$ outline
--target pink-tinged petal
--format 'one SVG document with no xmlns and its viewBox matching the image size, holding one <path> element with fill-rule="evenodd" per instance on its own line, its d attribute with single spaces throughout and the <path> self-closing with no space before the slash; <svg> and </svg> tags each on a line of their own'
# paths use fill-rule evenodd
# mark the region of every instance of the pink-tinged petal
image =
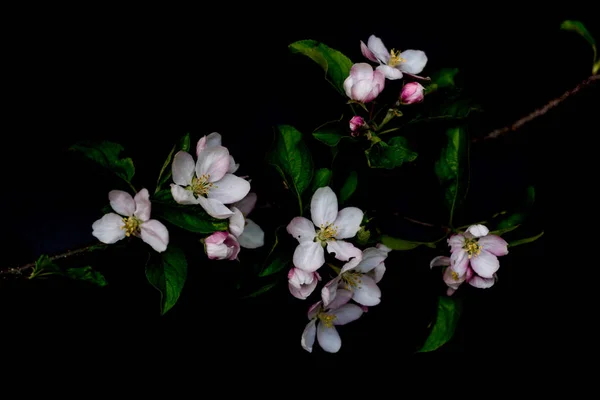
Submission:
<svg viewBox="0 0 600 400">
<path fill-rule="evenodd" d="M 466 275 L 460 276 L 453 271 L 452 268 L 446 268 L 444 271 L 443 275 L 443 279 L 447 286 L 455 290 L 465 281 Z"/>
<path fill-rule="evenodd" d="M 483 278 L 479 276 L 475 275 L 467 282 L 472 286 L 477 288 L 484 289 L 489 288 L 493 286 L 495 282 L 495 278 Z"/>
<path fill-rule="evenodd" d="M 323 350 L 330 353 L 334 353 L 338 352 L 341 347 L 341 339 L 335 327 L 333 326 L 330 328 L 321 322 L 317 323 L 317 339 L 319 344 Z"/>
<path fill-rule="evenodd" d="M 220 146 L 222 146 L 222 137 L 219 133 L 215 132 L 212 132 L 212 133 L 206 136 L 206 148 L 214 148 Z"/>
<path fill-rule="evenodd" d="M 226 174 L 218 181 L 214 182 L 213 186 L 206 197 L 218 200 L 224 204 L 232 204 L 244 198 L 250 192 L 250 183 L 246 180 L 232 174 Z"/>
<path fill-rule="evenodd" d="M 173 198 L 177 203 L 186 205 L 195 204 L 199 204 L 198 199 L 194 196 L 193 192 L 175 184 L 171 184 L 171 191 Z"/>
<path fill-rule="evenodd" d="M 311 199 L 311 216 L 312 220 L 317 227 L 327 226 L 336 220 L 338 212 L 338 203 L 336 195 L 331 188 L 327 186 L 328 187 L 322 187 L 316 190 Z"/>
<path fill-rule="evenodd" d="M 315 276 L 316 273 L 312 272 L 307 272 L 297 268 L 291 268 L 288 274 L 288 283 L 294 287 L 299 288 L 303 285 L 310 284 L 314 281 L 316 281 Z"/>
<path fill-rule="evenodd" d="M 486 250 L 482 250 L 479 254 L 471 258 L 471 266 L 475 273 L 484 278 L 492 278 L 494 274 L 499 268 L 499 262 L 496 256 Z"/>
<path fill-rule="evenodd" d="M 339 275 L 326 284 L 321 291 L 321 297 L 325 308 L 329 308 L 331 302 L 335 300 L 337 296 L 338 287 L 341 279 Z"/>
<path fill-rule="evenodd" d="M 361 317 L 364 311 L 361 307 L 355 304 L 345 304 L 340 307 L 336 309 L 332 312 L 336 317 L 333 321 L 334 325 L 344 325 L 354 321 Z"/>
<path fill-rule="evenodd" d="M 205 243 L 205 250 L 208 258 L 212 260 L 222 260 L 226 259 L 230 256 L 231 252 L 224 244 Z"/>
<path fill-rule="evenodd" d="M 423 51 L 417 50 L 407 50 L 400 53 L 400 57 L 406 60 L 400 64 L 399 67 L 402 71 L 412 74 L 419 74 L 424 68 L 428 60 L 426 55 Z"/>
<path fill-rule="evenodd" d="M 387 252 L 386 252 L 373 247 L 365 249 L 362 253 L 362 259 L 356 268 L 356 270 L 363 273 L 367 273 L 382 263 L 388 256 Z"/>
<path fill-rule="evenodd" d="M 439 266 L 448 266 L 451 264 L 450 259 L 449 257 L 443 256 L 436 256 L 430 263 L 430 268 L 431 268 Z"/>
<path fill-rule="evenodd" d="M 384 77 L 390 80 L 397 80 L 402 78 L 403 77 L 403 73 L 397 68 L 392 67 L 387 65 L 381 65 L 376 68 L 376 71 L 381 71 L 379 72 L 383 73 Z"/>
<path fill-rule="evenodd" d="M 357 82 L 363 80 L 372 80 L 373 76 L 373 68 L 370 64 L 366 63 L 355 63 L 351 68 L 350 72 L 350 76 Z"/>
<path fill-rule="evenodd" d="M 105 215 L 100 219 L 96 221 L 91 225 L 93 230 L 92 235 L 97 238 L 101 243 L 112 244 L 126 237 L 126 232 L 122 227 L 124 226 L 123 217 L 114 213 L 110 213 Z"/>
<path fill-rule="evenodd" d="M 457 234 L 455 234 L 450 237 L 447 241 L 448 244 L 450 248 L 451 253 L 453 253 L 456 251 L 462 250 L 463 247 L 465 243 L 465 239 L 463 235 Z"/>
<path fill-rule="evenodd" d="M 376 37 L 375 35 L 371 35 L 368 40 L 367 45 L 368 49 L 372 52 L 379 61 L 385 64 L 387 64 L 390 58 L 390 54 L 380 38 Z"/>
<path fill-rule="evenodd" d="M 228 258 L 230 260 L 236 260 L 240 251 L 240 246 L 238 241 L 236 237 L 231 234 L 228 234 L 227 238 L 224 242 L 224 243 L 228 248 L 230 252 L 230 254 Z"/>
<path fill-rule="evenodd" d="M 135 209 L 134 215 L 142 221 L 147 221 L 150 219 L 151 211 L 151 203 L 149 199 L 149 195 L 148 190 L 144 188 L 135 195 L 134 200 L 136 208 Z"/>
<path fill-rule="evenodd" d="M 234 213 L 221 202 L 215 199 L 207 198 L 201 196 L 197 198 L 198 202 L 209 215 L 215 218 L 220 219 L 227 219 Z"/>
<path fill-rule="evenodd" d="M 386 76 L 384 72 L 379 69 L 376 69 L 373 74 L 373 85 L 375 89 L 374 89 L 376 92 L 375 96 L 376 96 L 384 89 L 385 85 Z"/>
<path fill-rule="evenodd" d="M 293 260 L 294 266 L 308 272 L 313 272 L 317 270 L 325 263 L 324 252 L 323 248 L 320 243 L 306 241 L 299 244 L 294 251 Z"/>
<path fill-rule="evenodd" d="M 472 279 L 472 278 L 475 274 L 472 268 L 470 267 L 468 267 L 465 275 L 465 279 L 468 281 Z"/>
<path fill-rule="evenodd" d="M 309 320 L 316 318 L 317 314 L 321 311 L 322 311 L 323 307 L 322 301 L 319 301 L 310 306 L 307 315 Z"/>
<path fill-rule="evenodd" d="M 148 220 L 140 225 L 141 235 L 141 239 L 152 247 L 156 252 L 162 252 L 166 250 L 169 242 L 169 233 L 166 227 L 160 221 L 154 220 Z"/>
<path fill-rule="evenodd" d="M 471 225 L 467 230 L 467 232 L 471 233 L 474 237 L 482 237 L 488 235 L 489 231 L 489 230 L 486 226 L 479 224 L 475 224 L 477 225 Z"/>
<path fill-rule="evenodd" d="M 239 163 L 235 163 L 234 157 L 230 155 L 229 158 L 229 164 L 228 173 L 232 174 L 236 172 L 239 168 Z"/>
<path fill-rule="evenodd" d="M 362 252 L 351 243 L 340 240 L 335 240 L 327 242 L 327 249 L 328 253 L 335 253 L 335 258 L 342 261 L 348 261 L 351 257 L 362 258 Z"/>
<path fill-rule="evenodd" d="M 206 144 L 207 140 L 206 136 L 203 136 L 198 142 L 196 148 L 196 153 L 198 159 L 199 154 L 206 148 Z"/>
<path fill-rule="evenodd" d="M 360 279 L 357 286 L 353 288 L 353 300 L 362 305 L 367 306 L 374 306 L 380 303 L 381 293 L 380 289 L 371 277 L 364 275 Z"/>
<path fill-rule="evenodd" d="M 376 62 L 380 62 L 374 54 L 362 40 L 361 43 L 361 52 L 363 55 L 364 56 L 371 61 Z"/>
<path fill-rule="evenodd" d="M 385 273 L 386 269 L 385 265 L 386 264 L 382 263 L 376 267 L 372 270 L 368 272 L 368 276 L 372 277 L 376 284 L 377 283 L 383 278 L 383 277 Z"/>
<path fill-rule="evenodd" d="M 229 230 L 232 234 L 236 236 L 240 236 L 244 232 L 245 224 L 245 219 L 242 213 L 238 208 L 234 207 L 230 207 L 230 209 L 234 214 L 229 217 Z"/>
<path fill-rule="evenodd" d="M 113 190 L 109 192 L 109 198 L 110 204 L 113 210 L 120 215 L 129 217 L 133 215 L 135 211 L 135 202 L 133 198 L 129 193 L 119 190 Z"/>
<path fill-rule="evenodd" d="M 318 283 L 316 279 L 311 282 L 311 283 L 303 285 L 299 287 L 296 287 L 290 283 L 288 285 L 289 290 L 292 295 L 297 298 L 301 300 L 305 300 L 315 289 Z"/>
<path fill-rule="evenodd" d="M 313 222 L 303 217 L 295 217 L 288 225 L 286 229 L 288 233 L 298 240 L 300 243 L 309 241 L 311 242 L 315 239 L 316 233 L 315 228 Z"/>
<path fill-rule="evenodd" d="M 351 95 L 350 97 L 354 100 L 366 103 L 374 99 L 377 96 L 373 96 L 371 92 L 373 88 L 372 80 L 358 80 L 353 86 L 351 90 Z"/>
<path fill-rule="evenodd" d="M 336 228 L 336 239 L 345 239 L 354 237 L 360 228 L 361 223 L 363 218 L 363 212 L 359 209 L 355 207 L 346 207 L 338 212 L 334 224 Z"/>
<path fill-rule="evenodd" d="M 255 207 L 257 200 L 257 194 L 253 192 L 250 192 L 241 200 L 235 203 L 234 206 L 238 208 L 242 213 L 246 218 Z"/>
<path fill-rule="evenodd" d="M 496 256 L 503 256 L 508 254 L 508 243 L 503 239 L 499 236 L 495 235 L 489 235 L 482 237 L 478 240 L 478 244 L 480 245 L 482 249 L 487 251 L 491 253 Z"/>
<path fill-rule="evenodd" d="M 349 302 L 352 298 L 352 292 L 348 290 L 338 287 L 335 298 L 334 299 L 330 301 L 328 308 L 332 310 L 335 310 L 341 307 Z"/>
<path fill-rule="evenodd" d="M 311 353 L 312 352 L 316 336 L 316 319 L 312 319 L 306 326 L 302 334 L 301 343 L 302 348 L 307 351 Z"/>
<path fill-rule="evenodd" d="M 340 273 L 341 274 L 350 270 L 352 270 L 356 268 L 362 259 L 362 253 L 360 257 L 355 257 L 351 259 L 345 264 L 344 265 L 341 270 Z"/>
<path fill-rule="evenodd" d="M 215 232 L 209 236 L 204 240 L 206 244 L 221 244 L 226 240 L 228 236 L 227 232 L 222 231 L 219 231 Z"/>
<path fill-rule="evenodd" d="M 376 248 L 387 253 L 388 253 L 393 250 L 392 249 L 381 243 L 378 243 L 376 246 Z"/>
<path fill-rule="evenodd" d="M 192 183 L 192 179 L 194 175 L 196 163 L 194 161 L 192 155 L 184 151 L 180 151 L 175 154 L 172 165 L 172 175 L 174 183 L 181 186 L 187 186 Z"/>
<path fill-rule="evenodd" d="M 451 266 L 452 270 L 456 272 L 461 277 L 466 273 L 469 263 L 469 259 L 468 254 L 465 250 L 461 249 L 452 253 L 450 258 Z"/>
<path fill-rule="evenodd" d="M 200 177 L 208 174 L 210 182 L 217 182 L 226 174 L 229 168 L 229 152 L 225 147 L 217 146 L 218 147 L 207 148 L 200 153 L 196 165 L 196 176 Z"/>
<path fill-rule="evenodd" d="M 457 291 L 454 289 L 449 287 L 447 290 L 446 294 L 448 295 L 446 296 L 451 296 Z"/>
<path fill-rule="evenodd" d="M 255 223 L 251 219 L 246 219 L 246 225 L 244 231 L 238 238 L 240 246 L 249 249 L 253 249 L 261 247 L 264 245 L 264 231 Z"/>
<path fill-rule="evenodd" d="M 352 93 L 351 91 L 355 81 L 353 77 L 351 76 L 349 76 L 344 80 L 343 87 L 346 95 L 351 98 L 352 97 Z"/>
</svg>

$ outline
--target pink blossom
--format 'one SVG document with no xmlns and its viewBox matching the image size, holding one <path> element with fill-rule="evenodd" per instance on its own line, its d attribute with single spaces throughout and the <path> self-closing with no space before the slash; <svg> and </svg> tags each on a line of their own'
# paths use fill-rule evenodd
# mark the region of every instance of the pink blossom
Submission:
<svg viewBox="0 0 600 400">
<path fill-rule="evenodd" d="M 400 99 L 401 103 L 406 105 L 418 103 L 422 102 L 424 99 L 424 93 L 423 95 L 424 88 L 422 85 L 416 82 L 410 82 L 405 84 L 401 92 Z"/>
<path fill-rule="evenodd" d="M 366 63 L 358 63 L 351 66 L 350 74 L 345 80 L 343 85 L 346 95 L 353 100 L 365 103 L 369 102 L 375 99 L 383 89 L 385 84 L 385 76 L 383 72 L 377 70 L 373 70 L 372 66 Z"/>
<path fill-rule="evenodd" d="M 291 268 L 288 274 L 288 287 L 292 295 L 297 298 L 303 300 L 307 298 L 314 290 L 321 279 L 320 275 L 316 272 L 307 272 L 297 268 Z"/>
<path fill-rule="evenodd" d="M 224 260 L 224 259 L 231 260 L 237 259 L 240 250 L 240 246 L 235 236 L 227 232 L 217 231 L 212 234 L 205 239 L 204 240 L 205 251 L 209 259 Z"/>
<path fill-rule="evenodd" d="M 358 132 L 361 128 L 365 127 L 366 124 L 363 118 L 359 116 L 353 116 L 349 123 L 351 133 L 352 131 L 352 136 L 358 136 Z"/>
<path fill-rule="evenodd" d="M 403 78 L 403 72 L 412 75 L 419 74 L 424 68 L 427 62 L 427 57 L 423 51 L 417 50 L 406 50 L 402 52 L 393 50 L 388 51 L 381 39 L 372 34 L 368 40 L 367 44 L 361 41 L 361 51 L 363 55 L 371 61 L 380 63 L 376 70 L 382 71 L 387 79 L 394 80 Z"/>
</svg>

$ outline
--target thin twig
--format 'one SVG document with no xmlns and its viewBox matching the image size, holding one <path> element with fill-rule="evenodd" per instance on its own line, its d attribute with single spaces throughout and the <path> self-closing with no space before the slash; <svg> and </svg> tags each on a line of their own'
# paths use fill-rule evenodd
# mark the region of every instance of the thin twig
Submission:
<svg viewBox="0 0 600 400">
<path fill-rule="evenodd" d="M 580 83 L 572 89 L 568 90 L 559 97 L 552 100 L 541 108 L 537 109 L 528 115 L 518 120 L 509 126 L 497 129 L 482 137 L 475 138 L 471 141 L 476 142 L 490 139 L 494 139 L 509 132 L 515 131 L 517 130 L 527 123 L 547 113 L 548 111 L 562 103 L 563 101 L 579 92 L 582 89 L 590 85 L 595 81 L 600 80 L 600 75 L 592 75 Z"/>
</svg>

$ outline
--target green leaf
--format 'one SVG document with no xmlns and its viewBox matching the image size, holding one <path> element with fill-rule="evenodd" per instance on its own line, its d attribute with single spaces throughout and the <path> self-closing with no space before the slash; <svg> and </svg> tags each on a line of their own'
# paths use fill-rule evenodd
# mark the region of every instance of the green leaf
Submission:
<svg viewBox="0 0 600 400">
<path fill-rule="evenodd" d="M 326 78 L 341 94 L 345 96 L 345 92 L 343 88 L 343 81 L 349 76 L 351 68 L 353 64 L 350 59 L 340 52 L 329 47 L 324 44 L 314 40 L 302 40 L 288 45 L 292 52 L 300 53 L 310 58 L 322 67 L 326 74 Z"/>
<path fill-rule="evenodd" d="M 314 193 L 318 188 L 328 186 L 330 182 L 332 175 L 332 171 L 327 168 L 319 168 L 315 173 L 312 184 L 311 188 Z"/>
<path fill-rule="evenodd" d="M 289 188 L 293 190 L 297 197 L 301 211 L 302 207 L 301 195 L 309 186 L 313 176 L 313 163 L 311 155 L 306 145 L 302 139 L 302 134 L 292 126 L 286 125 L 279 125 L 276 129 L 276 137 L 274 147 L 269 155 L 269 163 L 275 166 Z"/>
<path fill-rule="evenodd" d="M 134 164 L 131 158 L 119 158 L 123 148 L 120 144 L 108 141 L 103 141 L 99 143 L 85 142 L 76 144 L 70 147 L 70 150 L 81 152 L 87 158 L 97 163 L 101 166 L 111 171 L 126 182 L 130 184 L 135 172 Z"/>
<path fill-rule="evenodd" d="M 216 219 L 207 214 L 201 206 L 197 205 L 178 205 L 156 204 L 153 210 L 159 217 L 174 225 L 191 232 L 205 234 L 210 234 L 217 231 L 225 231 L 228 227 L 228 219 Z"/>
<path fill-rule="evenodd" d="M 461 127 L 447 130 L 448 142 L 447 147 L 442 150 L 440 159 L 435 163 L 435 171 L 445 193 L 445 202 L 450 211 L 449 225 L 452 226 L 453 219 L 456 208 L 462 204 L 468 190 L 468 176 L 469 172 L 468 163 L 468 139 L 465 131 Z"/>
<path fill-rule="evenodd" d="M 313 132 L 313 136 L 318 140 L 327 145 L 331 147 L 339 145 L 340 140 L 345 136 L 340 133 L 336 131 L 332 130 L 325 130 L 323 131 L 317 131 Z"/>
<path fill-rule="evenodd" d="M 276 258 L 266 267 L 259 273 L 259 276 L 262 277 L 268 276 L 276 273 L 280 271 L 285 268 L 290 266 L 290 262 L 289 257 L 283 257 L 281 256 Z"/>
<path fill-rule="evenodd" d="M 593 61 L 595 64 L 597 57 L 597 50 L 595 40 L 587 29 L 582 22 L 574 20 L 566 20 L 562 22 L 561 27 L 562 30 L 572 31 L 575 32 L 584 38 L 591 46 L 593 50 L 593 54 L 594 56 Z"/>
<path fill-rule="evenodd" d="M 509 242 L 509 247 L 513 247 L 518 246 L 524 244 L 530 243 L 538 239 L 543 236 L 544 232 L 543 230 L 542 232 L 535 236 L 516 240 Z"/>
<path fill-rule="evenodd" d="M 351 171 L 348 177 L 341 188 L 340 193 L 339 200 L 340 204 L 345 202 L 355 191 L 358 183 L 357 175 L 356 171 Z"/>
<path fill-rule="evenodd" d="M 440 296 L 438 302 L 437 314 L 435 323 L 429 335 L 421 349 L 417 352 L 428 352 L 436 350 L 449 341 L 453 335 L 461 312 L 459 304 L 450 297 Z"/>
<path fill-rule="evenodd" d="M 410 241 L 402 239 L 392 237 L 384 234 L 381 238 L 381 242 L 386 246 L 393 250 L 399 250 L 403 251 L 406 250 L 410 250 L 422 245 L 427 247 L 434 248 L 436 247 L 434 242 L 422 242 Z"/>
<path fill-rule="evenodd" d="M 492 234 L 499 235 L 509 232 L 517 228 L 526 220 L 527 216 L 527 212 L 533 205 L 535 201 L 535 189 L 532 185 L 527 188 L 527 191 L 523 207 L 523 211 L 513 213 L 504 218 L 497 223 L 495 230 L 491 232 Z"/>
<path fill-rule="evenodd" d="M 164 185 L 171 179 L 172 175 L 172 169 L 168 167 L 170 167 L 173 158 L 177 151 L 189 151 L 190 147 L 190 136 L 187 132 L 172 148 L 160 171 L 156 186 L 155 193 L 159 192 Z"/>
<path fill-rule="evenodd" d="M 161 253 L 161 259 L 160 263 L 153 263 L 146 266 L 146 276 L 150 284 L 156 288 L 161 294 L 161 314 L 163 315 L 171 309 L 175 305 L 179 298 L 187 277 L 187 261 L 182 250 L 173 246 L 169 246 L 165 252 Z"/>
<path fill-rule="evenodd" d="M 417 157 L 417 153 L 408 148 L 407 141 L 404 137 L 399 136 L 391 139 L 388 145 L 385 141 L 379 141 L 365 151 L 369 167 L 374 168 L 381 168 L 392 169 L 400 166 L 405 162 L 413 162 Z"/>
<path fill-rule="evenodd" d="M 426 89 L 426 93 L 429 94 L 441 88 L 450 87 L 455 86 L 455 76 L 458 74 L 459 70 L 458 68 L 443 68 L 438 71 L 431 76 L 431 82 Z"/>
<path fill-rule="evenodd" d="M 71 268 L 67 269 L 65 275 L 66 276 L 71 279 L 85 281 L 96 285 L 102 287 L 106 286 L 107 282 L 104 276 L 100 272 L 96 271 L 95 272 L 91 266 L 85 266 L 87 267 Z"/>
<path fill-rule="evenodd" d="M 258 296 L 270 290 L 276 286 L 277 286 L 278 283 L 276 282 L 272 282 L 274 283 L 267 284 L 263 286 L 259 289 L 248 295 L 243 297 L 244 298 L 250 298 Z"/>
</svg>

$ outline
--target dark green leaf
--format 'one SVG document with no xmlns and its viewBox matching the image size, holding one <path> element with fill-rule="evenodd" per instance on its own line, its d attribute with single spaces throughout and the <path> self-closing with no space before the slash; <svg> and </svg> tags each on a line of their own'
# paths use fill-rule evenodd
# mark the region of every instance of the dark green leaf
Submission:
<svg viewBox="0 0 600 400">
<path fill-rule="evenodd" d="M 318 140 L 327 145 L 332 147 L 337 146 L 340 141 L 344 136 L 340 133 L 334 130 L 325 130 L 321 131 L 317 131 L 313 132 L 313 136 Z"/>
<path fill-rule="evenodd" d="M 543 236 L 544 232 L 543 230 L 541 233 L 532 237 L 516 240 L 509 242 L 509 247 L 513 247 L 518 246 L 524 244 L 530 243 L 538 239 Z"/>
<path fill-rule="evenodd" d="M 263 286 L 259 289 L 252 293 L 246 296 L 244 296 L 244 298 L 248 298 L 255 297 L 264 293 L 270 290 L 276 286 L 277 286 L 277 282 L 275 282 Z"/>
<path fill-rule="evenodd" d="M 351 171 L 340 191 L 339 202 L 340 204 L 345 202 L 355 191 L 358 183 L 357 175 L 356 171 Z"/>
<path fill-rule="evenodd" d="M 153 263 L 146 266 L 146 275 L 148 280 L 161 294 L 161 314 L 163 315 L 171 309 L 175 305 L 179 298 L 187 277 L 187 261 L 182 250 L 173 246 L 169 246 L 165 252 L 161 253 L 161 259 L 159 263 Z"/>
<path fill-rule="evenodd" d="M 498 235 L 511 231 L 517 228 L 524 222 L 527 217 L 529 209 L 532 207 L 535 201 L 535 189 L 532 185 L 527 188 L 527 191 L 522 211 L 513 213 L 505 217 L 497 223 L 496 228 L 492 233 Z"/>
<path fill-rule="evenodd" d="M 441 184 L 445 194 L 445 202 L 450 211 L 450 216 L 449 225 L 452 225 L 454 215 L 456 208 L 462 204 L 466 195 L 468 188 L 468 177 L 469 173 L 468 160 L 468 156 L 469 146 L 466 132 L 461 128 L 452 128 L 447 131 L 448 141 L 447 147 L 442 150 L 440 159 L 435 163 L 435 171 Z"/>
<path fill-rule="evenodd" d="M 75 280 L 85 281 L 102 287 L 108 285 L 104 277 L 100 272 L 96 271 L 95 272 L 91 266 L 64 269 L 53 262 L 50 257 L 46 255 L 42 255 L 37 260 L 33 271 L 29 278 L 30 279 L 38 277 L 46 277 L 52 275 L 57 275 L 69 278 Z M 103 243 L 99 245 L 90 247 L 85 250 L 89 251 L 107 248 Z"/>
<path fill-rule="evenodd" d="M 50 273 L 57 274 L 61 274 L 61 269 L 53 262 L 49 256 L 45 255 L 41 255 L 35 263 L 35 266 L 30 277 L 30 279 L 40 275 L 41 273 L 52 274 Z"/>
<path fill-rule="evenodd" d="M 177 205 L 157 204 L 153 209 L 158 217 L 163 219 L 174 225 L 191 232 L 206 234 L 210 234 L 216 231 L 223 231 L 228 229 L 228 219 L 216 219 L 207 214 L 200 205 Z"/>
<path fill-rule="evenodd" d="M 174 205 L 177 204 L 173 199 L 171 189 L 164 189 L 157 192 L 152 196 L 152 201 L 154 202 L 155 201 Z"/>
<path fill-rule="evenodd" d="M 459 71 L 458 68 L 444 68 L 434 73 L 431 77 L 431 82 L 426 89 L 426 93 L 431 93 L 438 89 L 448 87 L 455 86 L 455 77 Z"/>
<path fill-rule="evenodd" d="M 460 316 L 460 305 L 450 297 L 440 296 L 438 302 L 437 314 L 435 323 L 428 337 L 419 352 L 425 352 L 434 351 L 449 341 L 454 334 L 455 329 Z"/>
<path fill-rule="evenodd" d="M 263 277 L 274 274 L 278 272 L 287 267 L 290 267 L 290 261 L 288 257 L 283 257 L 281 256 L 276 258 L 266 267 L 259 273 L 259 277 Z"/>
<path fill-rule="evenodd" d="M 398 136 L 391 139 L 388 145 L 383 140 L 376 143 L 370 148 L 365 151 L 369 167 L 374 168 L 383 168 L 390 169 L 401 166 L 405 162 L 413 162 L 417 157 L 417 153 L 409 149 L 407 144 L 407 140 L 403 137 Z"/>
<path fill-rule="evenodd" d="M 172 175 L 171 163 L 174 156 L 178 151 L 188 151 L 190 148 L 190 136 L 187 132 L 178 142 L 178 143 L 173 146 L 162 167 L 158 178 L 155 193 L 159 192 L 162 187 L 171 179 Z"/>
<path fill-rule="evenodd" d="M 319 168 L 315 173 L 312 184 L 311 188 L 314 193 L 318 188 L 328 186 L 330 182 L 332 175 L 332 171 L 327 168 Z"/>
<path fill-rule="evenodd" d="M 402 239 L 392 237 L 384 234 L 381 238 L 381 243 L 393 250 L 410 250 L 415 248 L 421 245 L 432 248 L 436 248 L 435 243 L 431 242 L 422 242 L 410 241 Z"/>
<path fill-rule="evenodd" d="M 561 27 L 562 30 L 572 31 L 575 32 L 584 38 L 591 46 L 593 50 L 593 56 L 594 54 L 593 62 L 596 62 L 597 56 L 597 50 L 595 40 L 587 29 L 582 22 L 573 20 L 566 20 L 562 22 Z"/>
<path fill-rule="evenodd" d="M 135 173 L 135 169 L 131 158 L 120 158 L 120 155 L 124 148 L 119 144 L 108 141 L 103 141 L 99 143 L 85 142 L 76 144 L 70 147 L 71 150 L 80 152 L 89 159 L 97 163 L 103 167 L 111 171 L 129 184 Z"/>
<path fill-rule="evenodd" d="M 353 64 L 351 60 L 342 53 L 314 40 L 302 40 L 288 45 L 292 52 L 297 52 L 306 55 L 322 67 L 326 74 L 326 79 L 344 96 L 343 81 L 349 76 L 350 70 Z"/>
<path fill-rule="evenodd" d="M 85 266 L 87 267 L 71 268 L 67 269 L 65 275 L 66 276 L 71 279 L 85 281 L 96 285 L 102 287 L 106 286 L 107 282 L 104 276 L 100 272 L 96 271 L 95 272 L 91 266 Z"/>
</svg>

